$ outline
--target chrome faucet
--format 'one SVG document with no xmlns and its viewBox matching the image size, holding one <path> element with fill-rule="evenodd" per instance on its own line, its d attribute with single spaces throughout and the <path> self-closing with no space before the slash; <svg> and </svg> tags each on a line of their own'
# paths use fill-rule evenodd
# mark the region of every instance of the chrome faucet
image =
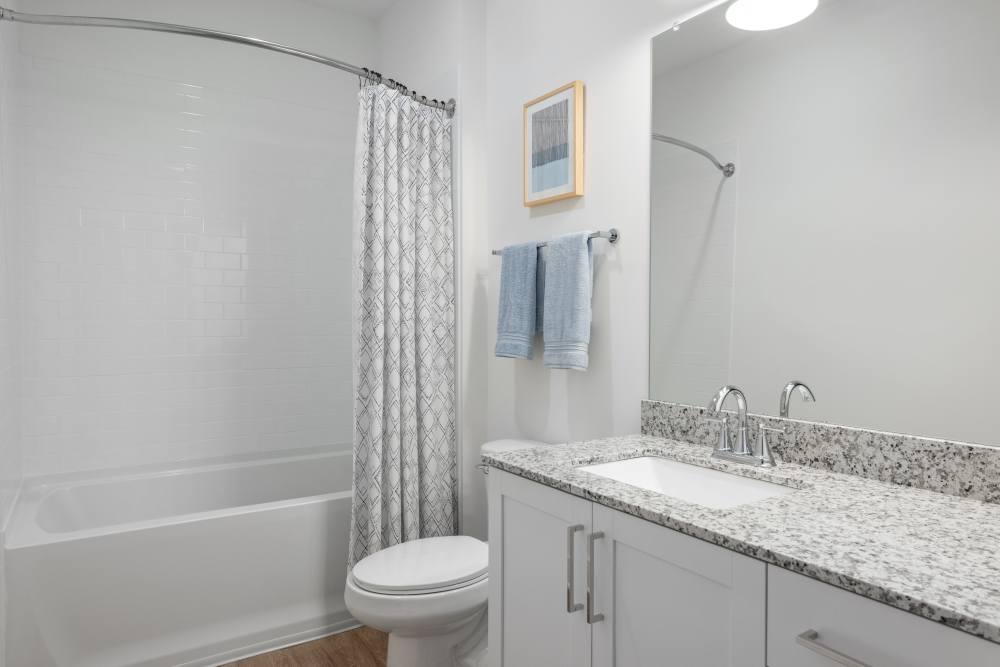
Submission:
<svg viewBox="0 0 1000 667">
<path fill-rule="evenodd" d="M 776 466 L 769 440 L 769 433 L 784 433 L 781 429 L 767 427 L 762 421 L 759 425 L 760 431 L 756 448 L 751 446 L 748 431 L 748 410 L 746 398 L 743 392 L 736 387 L 727 385 L 719 390 L 706 407 L 707 420 L 720 423 L 719 440 L 712 454 L 713 457 L 743 464 L 766 467 Z M 715 417 L 721 410 L 730 394 L 736 397 L 738 425 L 735 445 L 730 441 L 726 416 Z"/>
<path fill-rule="evenodd" d="M 815 398 L 810 388 L 802 382 L 796 381 L 790 381 L 784 388 L 781 397 L 779 414 L 781 418 L 789 418 L 789 407 L 791 395 L 796 388 L 798 389 L 801 397 L 804 402 L 815 402 Z"/>
<path fill-rule="evenodd" d="M 748 432 L 747 402 L 744 394 L 739 388 L 728 385 L 722 387 L 711 400 L 706 408 L 708 414 L 715 417 L 720 411 L 729 395 L 735 396 L 737 404 L 738 423 L 735 447 L 729 442 L 727 429 L 724 425 L 720 440 L 713 455 L 728 458 L 722 454 L 747 457 L 753 454 L 749 441 Z M 721 420 L 725 422 L 724 416 Z"/>
</svg>

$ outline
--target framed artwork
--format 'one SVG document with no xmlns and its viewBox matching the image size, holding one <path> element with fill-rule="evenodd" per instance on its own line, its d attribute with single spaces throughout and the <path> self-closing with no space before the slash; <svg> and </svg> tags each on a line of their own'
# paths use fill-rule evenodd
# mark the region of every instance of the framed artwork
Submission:
<svg viewBox="0 0 1000 667">
<path fill-rule="evenodd" d="M 581 81 L 574 81 L 525 104 L 523 113 L 524 171 L 524 206 L 532 206 L 583 195 L 584 86 Z"/>
</svg>

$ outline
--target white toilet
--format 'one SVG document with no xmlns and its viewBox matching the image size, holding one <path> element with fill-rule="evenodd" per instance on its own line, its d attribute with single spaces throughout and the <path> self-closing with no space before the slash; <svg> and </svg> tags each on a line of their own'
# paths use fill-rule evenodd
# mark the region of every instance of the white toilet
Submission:
<svg viewBox="0 0 1000 667">
<path fill-rule="evenodd" d="M 389 633 L 388 667 L 481 667 L 487 661 L 488 546 L 485 542 L 469 536 L 450 536 L 419 539 L 390 547 L 362 559 L 348 575 L 345 593 L 346 606 L 356 620 L 366 625 Z M 501 440 L 484 444 L 481 451 L 523 449 L 544 444 L 525 440 Z"/>
</svg>

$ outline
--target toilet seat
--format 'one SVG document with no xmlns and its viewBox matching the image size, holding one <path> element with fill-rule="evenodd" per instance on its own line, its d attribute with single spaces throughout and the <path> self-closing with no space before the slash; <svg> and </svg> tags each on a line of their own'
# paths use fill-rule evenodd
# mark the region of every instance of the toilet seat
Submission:
<svg viewBox="0 0 1000 667">
<path fill-rule="evenodd" d="M 446 536 L 419 539 L 389 547 L 363 559 L 354 566 L 351 577 L 357 586 L 366 591 L 383 595 L 421 595 L 444 592 L 475 585 L 488 577 L 488 548 L 486 543 L 468 536 Z"/>
</svg>

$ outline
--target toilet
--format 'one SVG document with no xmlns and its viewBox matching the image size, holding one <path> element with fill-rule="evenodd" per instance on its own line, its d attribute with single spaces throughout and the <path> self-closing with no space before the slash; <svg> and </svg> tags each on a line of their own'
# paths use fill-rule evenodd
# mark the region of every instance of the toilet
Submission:
<svg viewBox="0 0 1000 667">
<path fill-rule="evenodd" d="M 348 575 L 345 592 L 346 607 L 358 622 L 389 634 L 387 667 L 482 667 L 487 663 L 488 543 L 470 536 L 445 536 L 419 539 L 389 547 L 359 561 Z M 483 452 L 530 448 L 544 444 L 525 440 L 501 440 L 487 443 L 481 448 Z"/>
</svg>

